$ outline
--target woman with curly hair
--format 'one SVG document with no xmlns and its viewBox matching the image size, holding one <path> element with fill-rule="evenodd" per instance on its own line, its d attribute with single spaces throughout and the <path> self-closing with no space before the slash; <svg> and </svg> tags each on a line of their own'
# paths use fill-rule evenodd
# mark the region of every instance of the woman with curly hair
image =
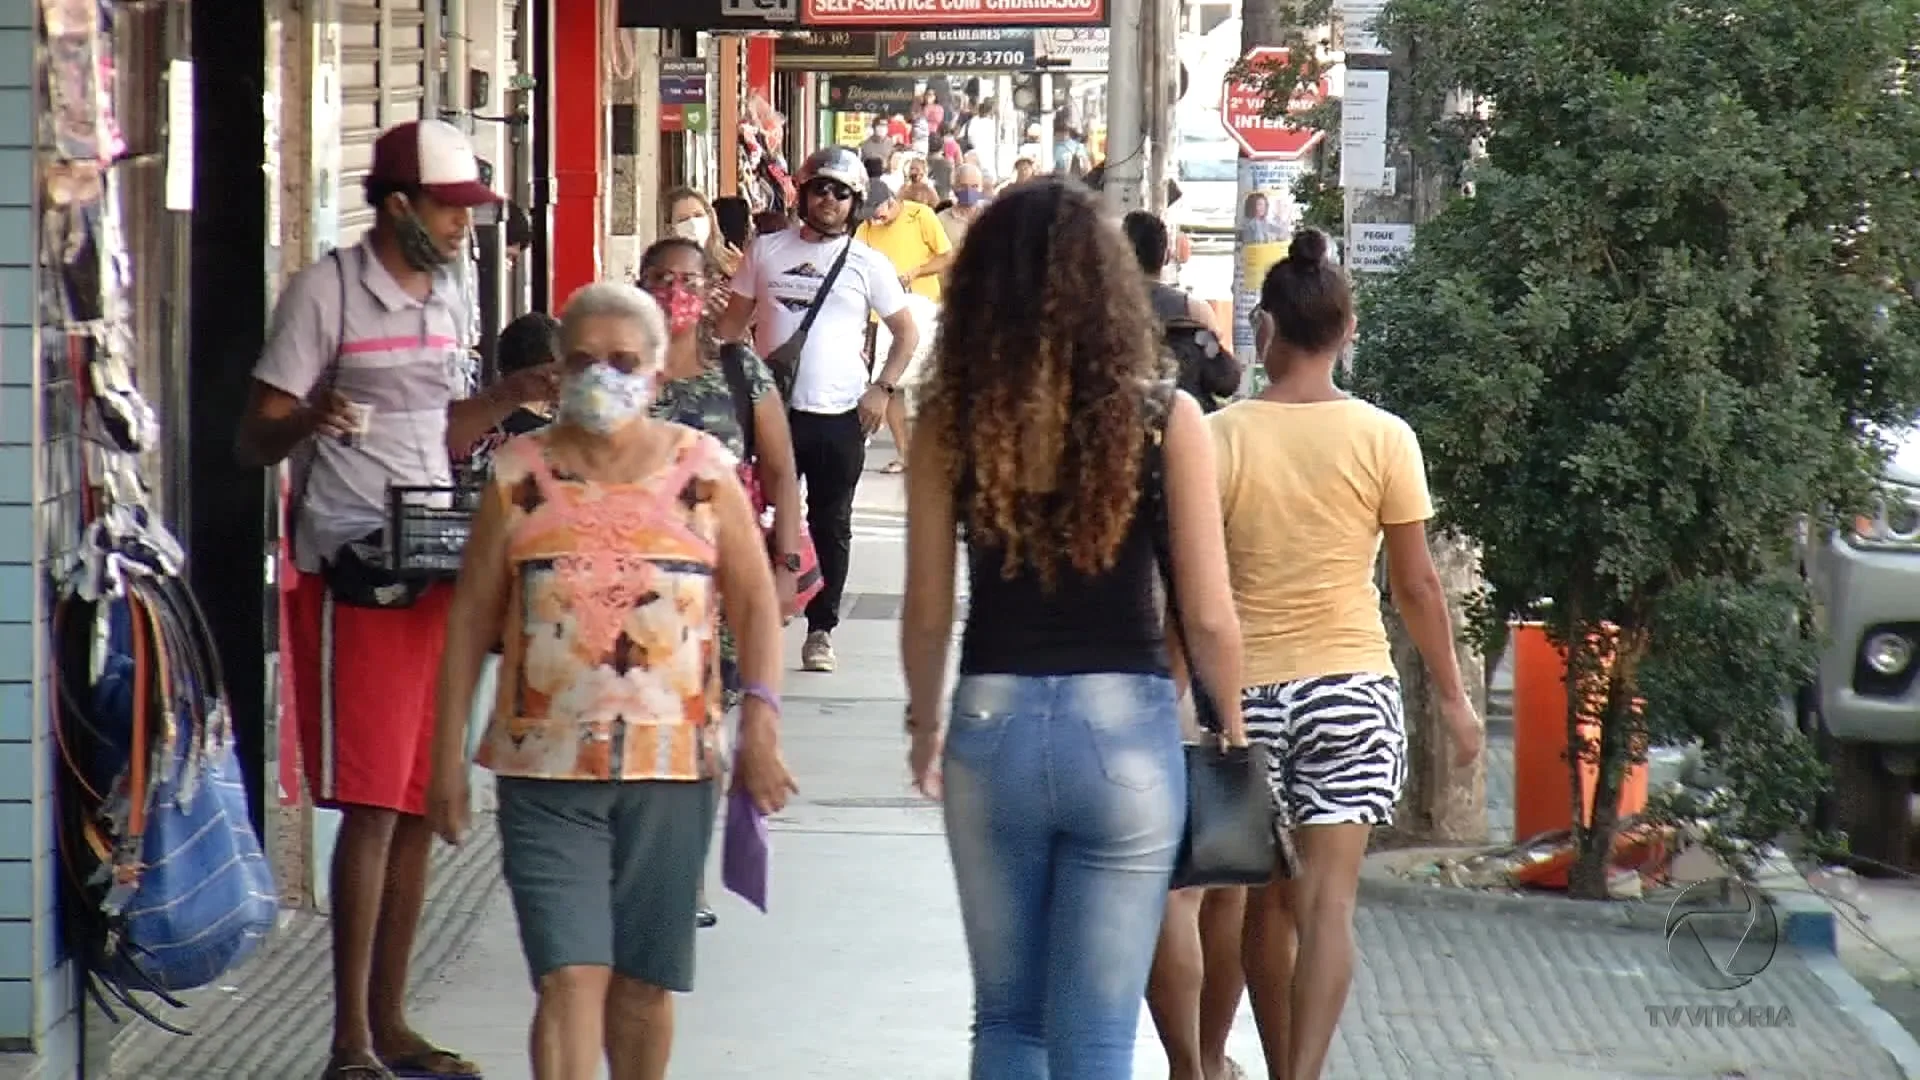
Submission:
<svg viewBox="0 0 1920 1080">
<path fill-rule="evenodd" d="M 1212 448 L 1197 404 L 1170 386 L 1142 281 L 1122 236 L 1087 189 L 1047 180 L 1013 189 L 981 214 L 953 268 L 908 470 L 908 578 L 902 629 L 911 771 L 922 792 L 942 795 L 975 984 L 973 1080 L 1124 1080 L 1132 1074 L 1136 1027 L 1185 819 L 1186 794 L 1173 658 L 1161 596 L 1162 552 L 1179 595 L 1178 615 L 1202 683 L 1214 690 L 1229 741 L 1245 743 L 1238 699 L 1240 636 L 1229 589 Z M 939 713 L 954 615 L 955 535 L 965 538 L 971 598 L 943 752 Z"/>
</svg>

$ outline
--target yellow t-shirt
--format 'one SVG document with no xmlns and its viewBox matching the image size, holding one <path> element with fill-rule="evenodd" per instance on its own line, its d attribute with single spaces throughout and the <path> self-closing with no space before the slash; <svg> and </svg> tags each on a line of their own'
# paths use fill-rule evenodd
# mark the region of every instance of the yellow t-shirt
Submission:
<svg viewBox="0 0 1920 1080">
<path fill-rule="evenodd" d="M 884 255 L 901 275 L 912 273 L 933 258 L 949 253 L 953 246 L 936 214 L 931 208 L 917 202 L 901 200 L 901 211 L 893 221 L 883 226 L 870 221 L 859 226 L 858 238 Z M 941 297 L 940 275 L 929 275 L 913 281 L 912 291 L 937 302 Z"/>
<path fill-rule="evenodd" d="M 1236 403 L 1208 418 L 1216 447 L 1231 585 L 1242 626 L 1245 680 L 1249 687 L 1343 674 L 1395 675 L 1374 574 L 1385 526 L 1426 521 L 1433 513 L 1421 451 L 1412 429 L 1398 417 L 1357 399 L 1296 405 L 1254 399 Z"/>
</svg>

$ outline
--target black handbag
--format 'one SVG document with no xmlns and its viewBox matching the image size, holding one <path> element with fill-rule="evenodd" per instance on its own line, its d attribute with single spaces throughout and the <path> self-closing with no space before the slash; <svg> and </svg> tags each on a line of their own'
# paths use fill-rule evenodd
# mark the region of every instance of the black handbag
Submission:
<svg viewBox="0 0 1920 1080">
<path fill-rule="evenodd" d="M 1237 747 L 1226 744 L 1217 708 L 1200 681 L 1183 633 L 1178 636 L 1190 681 L 1191 695 L 1202 732 L 1201 742 L 1185 746 L 1188 812 L 1172 881 L 1172 888 L 1263 885 L 1277 877 L 1292 877 L 1298 864 L 1289 824 L 1269 781 L 1269 753 L 1260 743 Z M 1169 514 L 1165 496 L 1164 416 L 1151 427 L 1151 440 L 1147 456 L 1149 505 L 1156 555 L 1167 598 L 1170 627 L 1179 633 L 1179 610 L 1171 562 Z"/>
</svg>

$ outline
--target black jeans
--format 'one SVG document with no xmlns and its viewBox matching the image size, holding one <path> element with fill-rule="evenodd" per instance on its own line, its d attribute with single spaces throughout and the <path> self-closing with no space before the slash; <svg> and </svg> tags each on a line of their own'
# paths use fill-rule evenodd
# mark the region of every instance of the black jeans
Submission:
<svg viewBox="0 0 1920 1080">
<path fill-rule="evenodd" d="M 790 410 L 788 415 L 796 467 L 805 488 L 807 526 L 817 550 L 824 588 L 808 605 L 805 612 L 809 631 L 830 631 L 836 628 L 850 560 L 852 533 L 851 524 L 854 496 L 865 465 L 865 440 L 857 410 L 832 415 Z"/>
</svg>

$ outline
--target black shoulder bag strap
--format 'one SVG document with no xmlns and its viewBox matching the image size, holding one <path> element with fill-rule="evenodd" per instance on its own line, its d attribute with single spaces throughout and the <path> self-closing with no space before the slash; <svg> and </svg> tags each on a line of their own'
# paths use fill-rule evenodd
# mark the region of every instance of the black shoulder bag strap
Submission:
<svg viewBox="0 0 1920 1080">
<path fill-rule="evenodd" d="M 736 343 L 726 343 L 719 348 L 719 359 L 732 401 L 737 422 L 741 430 L 744 450 L 743 461 L 749 464 L 755 460 L 756 416 L 746 364 L 746 346 Z"/>
<path fill-rule="evenodd" d="M 337 377 L 344 343 L 347 316 L 348 288 L 347 275 L 341 250 L 336 247 L 328 255 L 335 265 L 338 287 L 339 308 L 337 318 L 335 343 L 332 358 L 316 382 L 316 387 L 323 386 L 330 387 Z M 289 541 L 297 550 L 298 540 L 297 524 L 306 502 L 308 484 L 313 470 L 317 463 L 317 451 L 307 457 L 290 504 L 288 519 Z"/>
<path fill-rule="evenodd" d="M 804 315 L 801 323 L 794 336 L 804 337 L 810 330 L 832 290 L 846 263 L 855 239 L 851 231 L 846 242 L 830 268 L 813 300 Z"/>
</svg>

